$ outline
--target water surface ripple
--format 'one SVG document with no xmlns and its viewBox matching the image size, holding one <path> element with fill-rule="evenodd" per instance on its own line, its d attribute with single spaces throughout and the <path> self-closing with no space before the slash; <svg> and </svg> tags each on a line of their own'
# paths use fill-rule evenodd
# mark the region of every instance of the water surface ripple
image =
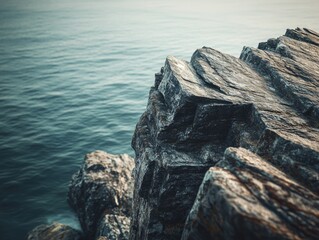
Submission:
<svg viewBox="0 0 319 240">
<path fill-rule="evenodd" d="M 187 1 L 151 0 L 77 0 L 28 0 L 0 0 L 0 153 L 1 159 L 0 184 L 0 239 L 25 239 L 26 233 L 38 224 L 58 221 L 77 227 L 77 222 L 66 202 L 67 187 L 72 174 L 78 169 L 85 153 L 99 149 L 115 153 L 128 153 L 133 155 L 130 143 L 136 122 L 145 108 L 149 89 L 153 83 L 154 73 L 158 71 L 163 64 L 167 55 L 173 55 L 186 59 L 190 59 L 192 52 L 197 48 L 207 45 L 238 57 L 243 45 L 256 46 L 258 42 L 283 34 L 286 28 L 305 27 L 318 27 L 319 19 L 317 11 L 319 7 L 318 1 L 302 0 L 295 1 L 229 0 L 220 1 L 208 0 Z"/>
</svg>

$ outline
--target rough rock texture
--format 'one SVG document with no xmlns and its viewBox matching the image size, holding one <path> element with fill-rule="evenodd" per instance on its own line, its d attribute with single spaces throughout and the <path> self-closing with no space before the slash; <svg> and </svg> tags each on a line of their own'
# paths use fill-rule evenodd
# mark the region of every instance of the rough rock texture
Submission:
<svg viewBox="0 0 319 240">
<path fill-rule="evenodd" d="M 228 148 L 225 153 L 224 159 L 213 167 L 207 172 L 203 181 L 191 212 L 188 217 L 182 239 L 255 239 L 316 239 L 319 235 L 319 197 L 293 180 L 287 175 L 248 150 L 241 148 Z"/>
<path fill-rule="evenodd" d="M 69 226 L 63 224 L 57 223 L 53 223 L 50 225 L 40 225 L 33 229 L 28 235 L 27 239 L 30 240 L 80 240 L 82 239 L 81 232 L 72 228 Z"/>
<path fill-rule="evenodd" d="M 78 215 L 86 239 L 92 239 L 104 236 L 108 239 L 128 239 L 129 218 L 131 210 L 133 186 L 132 171 L 134 167 L 134 160 L 125 154 L 121 155 L 114 155 L 100 151 L 96 151 L 86 155 L 84 163 L 79 171 L 73 176 L 69 191 L 68 199 L 69 203 Z"/>
<path fill-rule="evenodd" d="M 136 155 L 135 181 L 130 239 L 180 239 L 184 228 L 183 239 L 201 239 L 193 236 L 210 236 L 206 239 L 255 239 L 259 236 L 242 231 L 259 231 L 263 239 L 315 239 L 318 232 L 319 152 L 319 34 L 309 29 L 290 30 L 283 36 L 260 44 L 258 49 L 245 47 L 239 59 L 206 47 L 197 50 L 189 62 L 168 56 L 163 70 L 156 75 L 155 85 L 150 91 L 147 109 L 138 122 L 132 142 Z M 206 171 L 218 163 L 218 167 L 213 168 L 208 172 L 184 229 L 185 221 L 191 209 Z M 250 166 L 248 170 L 242 169 L 237 174 L 235 169 L 244 165 Z M 205 216 L 218 216 L 210 221 L 205 221 Z M 248 199 L 243 199 L 236 191 L 242 191 Z M 224 153 L 228 147 L 242 147 L 238 150 L 230 149 Z M 208 229 L 219 234 L 213 238 Z M 200 209 L 207 211 L 207 215 L 200 215 Z M 206 206 L 206 197 L 213 205 Z M 259 210 L 265 211 L 265 216 L 259 214 Z M 237 151 L 240 156 L 231 158 Z"/>
<path fill-rule="evenodd" d="M 110 214 L 106 214 L 103 218 L 99 224 L 96 235 L 106 237 L 106 239 L 111 240 L 124 240 L 128 239 L 129 234 L 130 222 L 130 218 L 126 216 L 122 215 Z"/>
</svg>

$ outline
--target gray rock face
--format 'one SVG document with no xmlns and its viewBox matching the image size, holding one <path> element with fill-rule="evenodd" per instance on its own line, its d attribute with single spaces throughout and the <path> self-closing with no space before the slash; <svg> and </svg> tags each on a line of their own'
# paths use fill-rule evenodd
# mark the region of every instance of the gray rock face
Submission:
<svg viewBox="0 0 319 240">
<path fill-rule="evenodd" d="M 208 171 L 205 176 L 192 209 L 188 217 L 182 239 L 208 239 L 317 239 L 319 232 L 319 197 L 293 180 L 287 175 L 248 150 L 241 148 L 228 148 L 225 152 L 224 159 L 217 164 Z"/>
<path fill-rule="evenodd" d="M 258 235 L 243 232 L 259 232 L 264 239 L 316 239 L 318 222 L 319 162 L 319 59 L 319 34 L 309 29 L 287 30 L 286 35 L 260 44 L 258 49 L 245 47 L 239 59 L 206 47 L 196 50 L 189 63 L 171 56 L 167 58 L 163 71 L 156 75 L 155 86 L 150 91 L 147 109 L 138 122 L 132 142 L 136 155 L 135 181 L 130 239 L 180 239 L 184 230 L 183 239 L 202 239 L 195 236 L 203 236 L 203 239 L 257 239 Z M 237 184 L 241 175 L 234 170 L 237 165 L 254 166 L 246 170 L 241 170 L 246 180 L 252 182 L 251 186 L 244 182 L 237 188 L 226 184 Z M 217 164 L 216 182 L 211 169 L 207 174 L 194 204 L 199 187 L 207 170 Z M 243 191 L 247 199 L 235 194 L 228 196 L 233 190 Z M 241 156 L 229 161 L 230 151 L 237 152 Z M 238 150 L 228 150 L 224 153 L 228 147 L 242 147 Z M 209 222 L 205 220 L 207 216 L 217 216 Z M 265 211 L 265 217 L 257 211 Z M 210 233 L 218 233 L 214 238 Z M 278 224 L 273 225 L 270 219 Z M 235 197 L 229 202 L 231 196 Z"/>
<path fill-rule="evenodd" d="M 57 223 L 53 223 L 50 225 L 40 225 L 35 228 L 30 232 L 29 233 L 27 239 L 30 240 L 80 240 L 82 239 L 81 232 L 72 228 L 69 226 L 63 224 Z"/>
<path fill-rule="evenodd" d="M 131 213 L 132 196 L 133 186 L 132 171 L 134 167 L 134 160 L 125 154 L 121 155 L 114 155 L 100 151 L 96 151 L 86 155 L 84 163 L 79 171 L 73 176 L 69 191 L 68 199 L 69 203 L 78 215 L 86 239 L 93 239 L 101 236 L 105 236 L 109 239 L 128 239 L 128 234 L 127 229 L 129 225 L 129 217 Z"/>
</svg>

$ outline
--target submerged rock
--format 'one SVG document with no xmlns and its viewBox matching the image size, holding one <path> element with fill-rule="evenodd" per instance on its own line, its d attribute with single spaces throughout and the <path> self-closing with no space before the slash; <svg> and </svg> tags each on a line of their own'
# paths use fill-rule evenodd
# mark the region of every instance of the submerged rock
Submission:
<svg viewBox="0 0 319 240">
<path fill-rule="evenodd" d="M 239 59 L 207 47 L 196 50 L 189 63 L 171 56 L 167 58 L 163 71 L 156 75 L 155 86 L 150 91 L 147 109 L 138 122 L 132 142 L 136 155 L 135 180 L 130 239 L 181 239 L 184 230 L 183 239 L 296 239 L 315 239 L 318 234 L 318 228 L 319 156 L 319 34 L 309 29 L 287 30 L 286 35 L 260 44 L 258 49 L 245 47 Z M 245 153 L 248 157 L 242 156 L 230 161 L 230 151 Z M 224 153 L 228 147 L 239 147 L 239 150 L 229 149 Z M 203 177 L 208 170 L 207 176 L 202 184 Z M 238 167 L 245 166 L 247 170 Z M 201 191 L 197 193 L 202 183 Z M 236 173 L 237 167 L 241 172 Z M 188 220 L 184 227 L 187 216 Z"/>
<path fill-rule="evenodd" d="M 68 199 L 70 206 L 74 209 L 78 216 L 86 239 L 93 239 L 101 236 L 105 236 L 109 239 L 128 239 L 128 232 L 124 230 L 129 224 L 129 217 L 131 213 L 131 209 L 133 186 L 132 171 L 134 167 L 134 160 L 126 154 L 120 155 L 114 155 L 100 151 L 96 151 L 86 155 L 84 163 L 81 168 L 73 177 L 69 190 Z M 125 223 L 119 225 L 118 220 L 122 221 L 125 218 Z"/>
<path fill-rule="evenodd" d="M 40 225 L 35 228 L 30 232 L 29 233 L 27 239 L 30 240 L 81 240 L 82 238 L 81 232 L 72 228 L 69 226 L 55 222 L 50 225 Z"/>
</svg>

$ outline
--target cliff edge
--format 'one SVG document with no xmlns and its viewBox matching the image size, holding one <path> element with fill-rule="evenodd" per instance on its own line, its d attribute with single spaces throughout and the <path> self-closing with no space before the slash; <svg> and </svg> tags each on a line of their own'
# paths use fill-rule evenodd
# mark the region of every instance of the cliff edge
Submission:
<svg viewBox="0 0 319 240">
<path fill-rule="evenodd" d="M 141 117 L 136 127 L 132 142 L 136 154 L 135 181 L 130 236 L 130 240 L 148 239 L 316 239 L 319 235 L 319 47 L 319 34 L 309 29 L 298 29 L 288 30 L 285 35 L 259 44 L 258 49 L 245 46 L 239 59 L 207 47 L 196 50 L 189 63 L 171 56 L 167 58 L 164 68 L 155 77 L 155 85 L 151 88 L 146 111 Z"/>
<path fill-rule="evenodd" d="M 136 154 L 135 161 L 127 155 L 113 155 L 98 150 L 85 156 L 82 168 L 73 176 L 68 195 L 69 204 L 75 211 L 79 218 L 83 233 L 57 223 L 39 226 L 31 232 L 28 239 L 145 240 L 179 240 L 292 239 L 297 240 L 318 239 L 319 231 L 319 34 L 309 29 L 288 29 L 285 35 L 259 44 L 258 48 L 244 47 L 239 59 L 207 47 L 196 50 L 189 62 L 170 56 L 159 73 L 155 74 L 155 84 L 150 91 L 147 107 L 136 126 L 132 144 Z"/>
</svg>

